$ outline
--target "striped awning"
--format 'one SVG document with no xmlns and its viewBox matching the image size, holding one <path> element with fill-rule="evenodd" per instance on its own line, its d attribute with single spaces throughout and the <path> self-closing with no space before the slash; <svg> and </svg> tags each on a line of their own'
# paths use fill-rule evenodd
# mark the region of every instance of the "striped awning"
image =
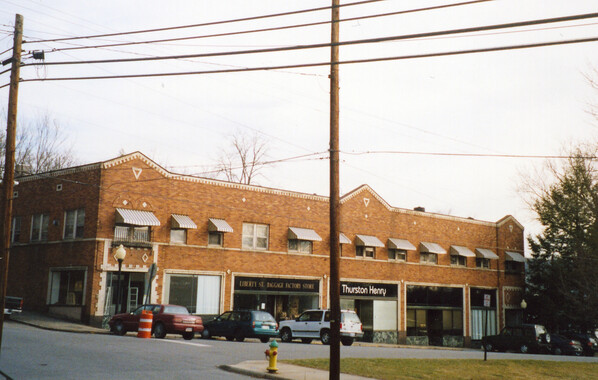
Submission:
<svg viewBox="0 0 598 380">
<path fill-rule="evenodd" d="M 288 234 L 288 238 L 294 240 L 320 241 L 323 239 L 317 234 L 315 230 L 305 228 L 293 227 L 289 227 Z"/>
<path fill-rule="evenodd" d="M 450 248 L 450 254 L 453 255 L 461 256 L 466 257 L 475 257 L 475 254 L 469 249 L 467 247 L 459 246 L 452 245 Z"/>
<path fill-rule="evenodd" d="M 213 232 L 233 232 L 233 228 L 224 220 L 223 219 L 209 218 L 208 225 L 208 231 Z"/>
<path fill-rule="evenodd" d="M 407 240 L 403 239 L 389 238 L 388 241 L 388 247 L 392 249 L 409 250 L 414 250 L 417 248 Z"/>
<path fill-rule="evenodd" d="M 186 229 L 197 229 L 197 226 L 189 216 L 177 214 L 172 214 L 172 224 L 171 224 L 173 228 Z"/>
<path fill-rule="evenodd" d="M 340 245 L 341 244 L 351 244 L 351 242 L 349 238 L 341 232 L 339 238 Z"/>
<path fill-rule="evenodd" d="M 525 258 L 520 253 L 514 252 L 505 251 L 506 256 L 505 259 L 506 261 L 525 262 Z"/>
<path fill-rule="evenodd" d="M 436 243 L 426 242 L 420 242 L 420 252 L 430 253 L 441 254 L 445 254 L 448 252 L 447 251 L 443 249 L 440 245 Z"/>
<path fill-rule="evenodd" d="M 384 245 L 378 238 L 374 236 L 364 235 L 356 235 L 356 246 L 377 247 L 384 247 Z"/>
<path fill-rule="evenodd" d="M 489 259 L 497 259 L 499 258 L 492 250 L 488 249 L 480 248 L 476 248 L 475 252 L 477 256 L 482 258 Z"/>
<path fill-rule="evenodd" d="M 128 224 L 132 225 L 145 226 L 159 226 L 160 222 L 154 214 L 150 211 L 134 210 L 118 208 L 116 210 L 116 223 Z"/>
</svg>

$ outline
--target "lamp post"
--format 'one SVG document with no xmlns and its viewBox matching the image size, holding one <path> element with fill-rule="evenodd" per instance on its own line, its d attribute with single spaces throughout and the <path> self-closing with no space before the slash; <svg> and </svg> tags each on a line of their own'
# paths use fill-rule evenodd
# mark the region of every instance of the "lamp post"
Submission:
<svg viewBox="0 0 598 380">
<path fill-rule="evenodd" d="M 527 307 L 528 306 L 526 301 L 524 300 L 526 299 L 522 299 L 521 303 L 520 304 L 522 311 L 522 321 L 524 324 L 526 319 L 525 316 L 525 310 Z"/>
<path fill-rule="evenodd" d="M 117 294 L 117 302 L 116 307 L 115 314 L 119 314 L 120 313 L 121 301 L 121 273 L 122 263 L 126 256 L 126 251 L 123 246 L 122 243 L 117 249 L 115 253 L 115 258 L 117 259 L 118 263 L 118 271 Z"/>
</svg>

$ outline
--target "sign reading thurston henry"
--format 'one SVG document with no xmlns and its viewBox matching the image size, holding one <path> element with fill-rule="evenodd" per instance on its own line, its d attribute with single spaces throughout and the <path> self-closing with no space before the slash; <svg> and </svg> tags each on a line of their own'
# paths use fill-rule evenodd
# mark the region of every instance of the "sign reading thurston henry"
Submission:
<svg viewBox="0 0 598 380">
<path fill-rule="evenodd" d="M 396 298 L 398 293 L 398 288 L 396 284 L 367 283 L 341 282 L 341 286 L 340 293 L 341 296 L 351 296 L 384 297 L 389 297 Z"/>
<path fill-rule="evenodd" d="M 235 290 L 273 291 L 288 292 L 319 292 L 319 280 L 286 279 L 278 278 L 267 278 L 245 277 L 235 277 Z"/>
</svg>

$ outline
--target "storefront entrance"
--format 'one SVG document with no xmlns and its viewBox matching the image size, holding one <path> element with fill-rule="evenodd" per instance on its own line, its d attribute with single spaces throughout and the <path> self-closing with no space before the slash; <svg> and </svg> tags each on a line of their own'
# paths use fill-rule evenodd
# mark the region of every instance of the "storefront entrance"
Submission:
<svg viewBox="0 0 598 380">
<path fill-rule="evenodd" d="M 120 313 L 130 312 L 134 310 L 143 303 L 144 298 L 145 276 L 146 274 L 142 272 L 122 272 L 121 275 L 120 294 L 121 292 L 120 301 Z M 105 314 L 110 316 L 115 314 L 118 297 L 117 291 L 118 283 L 118 273 L 114 272 L 107 272 L 107 286 L 106 295 Z"/>
</svg>

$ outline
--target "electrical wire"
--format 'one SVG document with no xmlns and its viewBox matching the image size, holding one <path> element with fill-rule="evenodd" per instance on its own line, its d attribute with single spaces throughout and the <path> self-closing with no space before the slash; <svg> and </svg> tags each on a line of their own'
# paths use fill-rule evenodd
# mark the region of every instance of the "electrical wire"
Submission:
<svg viewBox="0 0 598 380">
<path fill-rule="evenodd" d="M 412 155 L 442 156 L 465 157 L 478 157 L 501 158 L 516 158 L 549 159 L 570 159 L 578 157 L 584 159 L 593 160 L 598 159 L 596 156 L 585 156 L 581 157 L 577 156 L 555 155 L 526 155 L 504 154 L 489 154 L 467 153 L 430 152 L 410 151 L 375 151 L 353 152 L 349 152 L 341 151 L 342 154 L 360 156 L 358 155 L 381 154 L 389 154 Z"/>
<path fill-rule="evenodd" d="M 333 21 L 324 21 L 291 25 L 286 26 L 256 29 L 233 32 L 183 37 L 155 40 L 127 42 L 89 46 L 82 45 L 78 46 L 52 49 L 52 52 L 98 48 L 117 47 L 122 46 L 146 44 L 160 43 L 219 37 L 247 34 L 254 33 L 284 30 L 298 28 L 307 27 L 330 24 Z M 354 21 L 398 15 L 453 7 L 491 1 L 495 0 L 476 0 L 471 1 L 414 9 L 355 17 L 338 20 L 338 22 L 343 22 Z"/>
<path fill-rule="evenodd" d="M 41 65 L 63 65 L 86 64 L 115 63 L 123 63 L 147 61 L 152 61 L 176 59 L 198 58 L 265 53 L 324 48 L 334 46 L 345 46 L 366 44 L 395 41 L 410 39 L 477 32 L 483 31 L 512 28 L 535 25 L 579 20 L 593 18 L 598 18 L 598 13 L 584 14 L 560 17 L 517 22 L 457 29 L 402 35 L 345 41 L 334 43 L 325 43 L 302 45 L 298 45 L 276 48 L 221 52 L 154 57 L 118 59 L 105 59 L 99 60 L 77 61 L 47 62 L 22 64 L 22 66 Z"/>
<path fill-rule="evenodd" d="M 119 79 L 127 78 L 157 77 L 195 75 L 215 74 L 256 71 L 264 71 L 284 69 L 291 69 L 334 65 L 355 64 L 402 60 L 450 56 L 457 55 L 503 51 L 572 44 L 592 42 L 598 41 L 598 37 L 591 37 L 578 39 L 544 42 L 519 45 L 514 45 L 494 47 L 452 51 L 410 55 L 364 59 L 360 59 L 332 62 L 327 62 L 296 64 L 288 65 L 254 67 L 239 69 L 229 69 L 202 71 L 179 72 L 137 74 L 102 76 L 74 77 L 61 77 L 47 78 L 21 79 L 20 82 L 50 81 L 73 80 Z"/>
</svg>

